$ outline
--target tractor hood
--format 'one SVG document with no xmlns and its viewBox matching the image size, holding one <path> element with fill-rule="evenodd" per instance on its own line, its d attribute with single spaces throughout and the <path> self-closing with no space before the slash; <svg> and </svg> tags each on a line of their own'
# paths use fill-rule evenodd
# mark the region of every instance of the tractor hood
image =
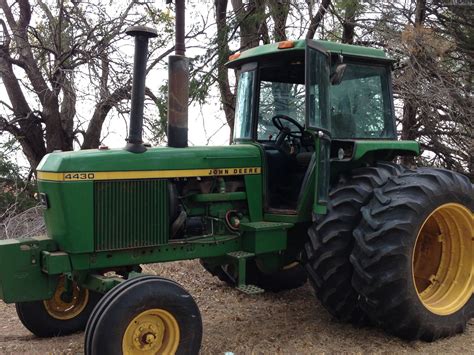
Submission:
<svg viewBox="0 0 474 355">
<path fill-rule="evenodd" d="M 122 149 L 100 150 L 87 150 L 71 152 L 57 152 L 46 155 L 38 166 L 38 180 L 64 181 L 73 180 L 94 180 L 148 178 L 165 178 L 212 175 L 246 175 L 249 170 L 244 171 L 238 169 L 251 169 L 250 173 L 260 173 L 261 157 L 259 148 L 251 144 L 240 144 L 231 146 L 211 147 L 197 147 L 181 148 L 161 147 L 151 148 L 141 154 L 135 154 Z M 254 172 L 253 168 L 259 168 Z"/>
</svg>

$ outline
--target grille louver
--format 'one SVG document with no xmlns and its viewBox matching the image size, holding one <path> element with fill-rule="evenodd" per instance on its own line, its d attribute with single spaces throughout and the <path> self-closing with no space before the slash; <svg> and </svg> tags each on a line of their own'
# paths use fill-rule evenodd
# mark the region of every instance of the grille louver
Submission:
<svg viewBox="0 0 474 355">
<path fill-rule="evenodd" d="M 154 246 L 168 243 L 168 197 L 167 180 L 161 179 L 148 179 L 146 180 L 132 180 L 98 181 L 94 183 L 95 251 L 101 251 Z"/>
</svg>

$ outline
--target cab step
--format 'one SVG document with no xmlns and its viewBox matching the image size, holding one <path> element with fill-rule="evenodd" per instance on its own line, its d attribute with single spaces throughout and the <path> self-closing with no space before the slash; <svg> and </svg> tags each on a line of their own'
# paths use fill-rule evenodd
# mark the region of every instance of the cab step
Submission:
<svg viewBox="0 0 474 355">
<path fill-rule="evenodd" d="M 265 290 L 257 286 L 253 285 L 241 285 L 236 288 L 236 289 L 248 295 L 253 295 L 260 294 L 265 292 Z"/>
</svg>

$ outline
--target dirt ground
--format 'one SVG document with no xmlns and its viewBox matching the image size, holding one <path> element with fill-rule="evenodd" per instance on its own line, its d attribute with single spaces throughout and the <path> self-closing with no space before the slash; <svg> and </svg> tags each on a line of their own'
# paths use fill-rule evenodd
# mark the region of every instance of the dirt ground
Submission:
<svg viewBox="0 0 474 355">
<path fill-rule="evenodd" d="M 148 266 L 146 271 L 170 278 L 182 284 L 195 298 L 201 310 L 204 328 L 202 354 L 223 354 L 228 351 L 237 354 L 302 354 L 325 353 L 412 353 L 417 352 L 433 354 L 455 353 L 460 354 L 474 353 L 474 318 L 470 323 L 467 330 L 464 334 L 432 343 L 416 342 L 405 342 L 373 328 L 355 328 L 349 325 L 336 322 L 322 307 L 312 293 L 310 286 L 306 285 L 298 289 L 275 294 L 268 293 L 254 296 L 248 296 L 225 285 L 205 272 L 197 261 L 186 261 L 159 265 Z M 83 353 L 83 333 L 51 339 L 39 339 L 30 334 L 21 324 L 16 315 L 14 305 L 7 305 L 0 301 L 0 353 L 67 354 Z"/>
</svg>

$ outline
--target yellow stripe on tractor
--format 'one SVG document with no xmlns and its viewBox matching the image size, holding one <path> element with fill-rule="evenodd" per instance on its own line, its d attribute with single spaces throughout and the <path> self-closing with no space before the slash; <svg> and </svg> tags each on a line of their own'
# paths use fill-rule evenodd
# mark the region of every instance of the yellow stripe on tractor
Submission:
<svg viewBox="0 0 474 355">
<path fill-rule="evenodd" d="M 161 170 L 139 171 L 123 171 L 101 172 L 68 172 L 62 173 L 38 171 L 38 180 L 55 181 L 71 181 L 94 180 L 115 180 L 138 179 L 172 178 L 189 177 L 220 176 L 245 175 L 254 175 L 261 174 L 261 167 L 247 167 L 243 168 L 223 168 L 201 169 L 177 170 Z"/>
</svg>

